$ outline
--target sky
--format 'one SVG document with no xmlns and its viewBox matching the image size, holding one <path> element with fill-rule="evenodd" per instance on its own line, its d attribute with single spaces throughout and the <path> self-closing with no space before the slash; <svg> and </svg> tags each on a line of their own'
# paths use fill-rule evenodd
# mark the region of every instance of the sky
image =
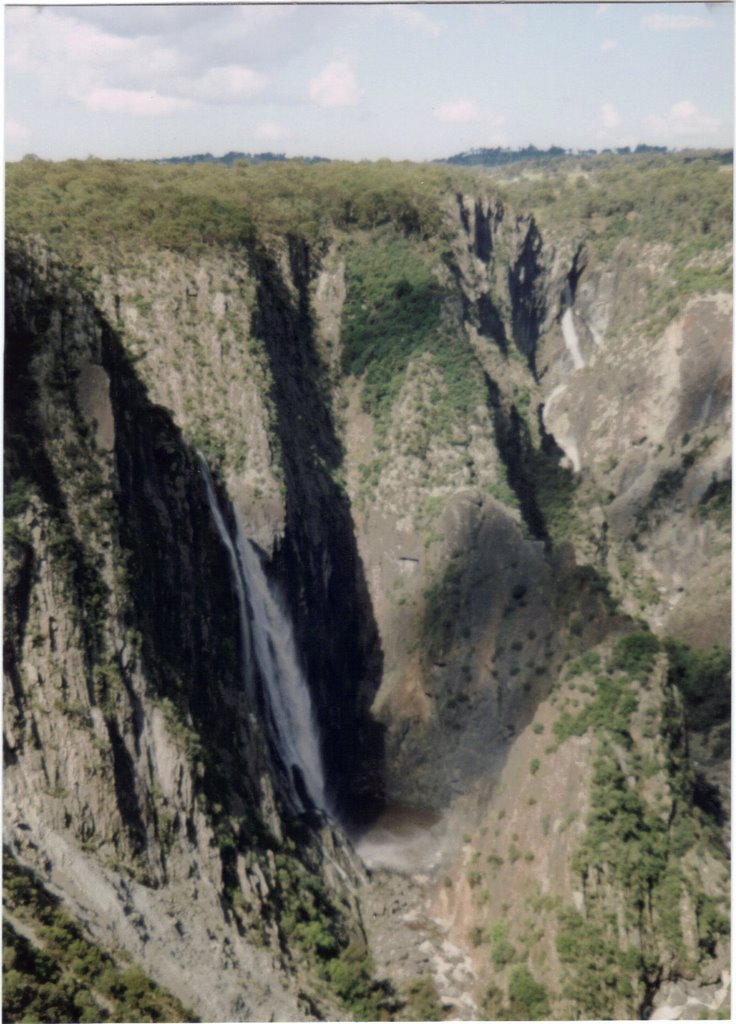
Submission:
<svg viewBox="0 0 736 1024">
<path fill-rule="evenodd" d="M 17 6 L 5 3 L 5 156 L 13 161 L 30 152 L 44 158 L 150 158 L 206 152 L 220 155 L 230 150 L 351 159 L 432 160 L 477 147 L 534 145 L 597 149 L 646 143 L 678 148 L 733 145 L 733 7 L 715 4 L 562 3 L 302 4 L 62 6 Z"/>
</svg>

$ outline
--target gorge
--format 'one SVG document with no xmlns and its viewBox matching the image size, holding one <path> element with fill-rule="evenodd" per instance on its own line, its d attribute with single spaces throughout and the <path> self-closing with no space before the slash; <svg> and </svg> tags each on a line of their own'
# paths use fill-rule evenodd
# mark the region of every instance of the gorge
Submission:
<svg viewBox="0 0 736 1024">
<path fill-rule="evenodd" d="M 650 1019 L 729 1015 L 729 918 L 731 167 L 718 153 L 560 159 L 543 172 L 395 164 L 181 166 L 24 160 L 8 167 L 6 273 L 4 784 L 6 1014 L 9 1020 Z"/>
</svg>

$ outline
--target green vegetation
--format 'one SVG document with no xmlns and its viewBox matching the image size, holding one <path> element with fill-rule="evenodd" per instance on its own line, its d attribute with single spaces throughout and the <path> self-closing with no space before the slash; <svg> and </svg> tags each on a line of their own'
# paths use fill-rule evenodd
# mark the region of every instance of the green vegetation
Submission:
<svg viewBox="0 0 736 1024">
<path fill-rule="evenodd" d="M 347 292 L 342 327 L 342 371 L 363 378 L 363 402 L 374 418 L 380 455 L 360 469 L 365 487 L 375 485 L 382 473 L 389 415 L 413 365 L 428 430 L 406 450 L 422 460 L 435 432 L 468 449 L 460 428 L 489 396 L 444 284 L 441 198 L 456 189 L 454 171 L 389 164 L 154 167 L 89 160 L 55 165 L 30 160 L 8 167 L 8 229 L 44 235 L 68 261 L 93 263 L 107 245 L 169 250 L 195 256 L 212 249 L 239 249 L 252 258 L 260 239 L 273 233 L 317 242 L 332 232 L 346 261 Z M 628 925 L 639 928 L 646 913 L 655 920 L 673 960 L 685 960 L 679 905 L 690 896 L 702 956 L 711 955 L 729 926 L 719 903 L 699 890 L 679 862 L 691 847 L 709 837 L 703 817 L 692 811 L 694 787 L 679 710 L 674 695 L 663 711 L 661 730 L 650 720 L 643 734 L 659 750 L 647 765 L 632 752 L 631 719 L 638 705 L 635 681 L 646 685 L 663 644 L 651 633 L 635 631 L 617 641 L 604 675 L 598 653 L 586 652 L 567 668 L 570 681 L 590 672 L 596 683 L 572 682 L 574 711 L 563 710 L 553 727 L 556 742 L 592 730 L 599 741 L 586 834 L 573 860 L 574 871 L 623 891 Z M 647 154 L 619 166 L 580 162 L 581 174 L 551 170 L 538 181 L 507 182 L 503 187 L 519 208 L 538 208 L 541 223 L 573 225 L 572 234 L 588 240 L 593 259 L 611 254 L 621 240 L 668 245 L 666 284 L 652 286 L 649 317 L 669 316 L 690 294 L 730 285 L 730 265 L 722 253 L 730 239 L 730 180 L 716 163 Z M 29 922 L 46 948 L 41 952 L 8 924 L 6 931 L 6 1017 L 26 1020 L 183 1019 L 189 1013 L 134 969 L 120 971 L 25 873 L 7 861 L 6 882 L 12 911 Z M 273 885 L 264 915 L 277 930 L 284 954 L 299 953 L 356 1019 L 439 1019 L 442 1013 L 432 981 L 421 977 L 407 989 L 403 1008 L 386 984 L 378 981 L 362 934 L 348 911 L 293 852 L 273 844 Z M 619 924 L 589 894 L 586 890 L 586 918 L 570 910 L 561 916 L 556 950 L 569 970 L 564 992 L 579 1013 L 603 1018 L 640 1003 L 651 951 L 621 949 Z M 58 461 L 74 476 L 79 517 L 71 521 L 60 501 L 48 514 L 50 559 L 88 615 L 91 640 L 99 639 L 110 599 L 95 548 L 80 540 L 106 500 L 113 520 L 109 486 L 96 468 L 91 440 Z M 259 930 L 233 881 L 235 850 L 245 848 L 245 824 L 211 798 L 218 786 L 211 735 L 197 730 L 182 682 L 181 691 L 158 699 L 168 725 L 193 764 L 221 854 L 231 908 L 241 924 Z M 544 532 L 557 543 L 575 530 L 576 477 L 540 448 L 530 390 L 513 387 L 524 443 L 509 453 L 517 457 L 516 490 L 530 492 Z M 681 690 L 690 726 L 706 731 L 729 720 L 729 659 L 726 651 L 697 652 L 676 641 L 666 641 L 670 684 Z M 491 988 L 482 1007 L 489 1017 L 547 1019 L 551 997 L 525 964 L 525 941 L 504 922 L 495 922 L 488 933 L 490 961 L 507 978 L 507 996 Z M 459 632 L 469 640 L 471 625 L 463 620 L 463 564 L 454 558 L 425 592 L 421 633 L 427 658 L 440 658 Z M 605 575 L 586 565 L 569 576 L 570 634 L 581 637 L 600 606 L 613 610 Z M 93 696 L 111 716 L 124 683 L 119 664 L 90 640 Z M 5 495 L 7 521 L 18 520 L 43 481 L 32 453 L 24 452 Z M 692 462 L 704 450 L 705 439 L 656 481 L 649 509 L 675 494 Z M 724 525 L 730 512 L 730 489 L 714 481 L 699 510 Z M 226 448 L 204 428 L 198 443 L 213 461 L 225 462 Z M 638 783 L 663 772 L 662 798 L 648 801 Z M 480 869 L 466 874 L 476 905 L 488 896 Z M 84 727 L 87 719 L 83 706 L 62 705 L 61 713 Z M 510 863 L 534 856 L 519 849 L 516 835 L 503 851 Z M 172 825 L 158 807 L 161 846 L 170 842 Z M 59 395 L 68 387 L 68 366 L 55 367 Z M 136 294 L 130 300 L 142 317 L 152 312 L 146 299 Z M 509 502 L 508 481 L 485 486 Z M 487 874 L 496 874 L 504 860 L 491 852 Z M 455 693 L 444 706 L 455 707 L 468 696 Z M 528 763 L 532 776 L 542 768 L 537 756 Z M 476 926 L 470 938 L 480 945 L 484 932 Z M 548 836 L 552 821 L 545 815 L 541 827 Z M 238 660 L 234 644 L 227 664 Z"/>
<path fill-rule="evenodd" d="M 533 210 L 542 224 L 564 225 L 573 233 L 586 229 L 596 248 L 602 255 L 609 254 L 617 241 L 626 237 L 642 242 L 668 242 L 685 245 L 694 252 L 711 249 L 729 243 L 732 217 L 731 172 L 723 164 L 720 154 L 645 154 L 617 157 L 567 158 L 539 174 L 540 167 L 534 167 L 535 176 L 521 176 L 516 181 L 494 174 L 508 198 Z M 717 270 L 713 279 L 722 286 L 727 280 Z M 687 273 L 677 283 L 686 285 Z"/>
<path fill-rule="evenodd" d="M 309 872 L 297 858 L 286 850 L 275 853 L 276 885 L 267 912 L 277 924 L 284 951 L 298 950 L 315 966 L 317 975 L 329 984 L 338 997 L 357 1020 L 383 1020 L 393 1007 L 392 992 L 386 983 L 376 981 L 372 961 L 361 933 L 350 925 L 349 916 L 336 904 L 320 878 Z"/>
<path fill-rule="evenodd" d="M 565 155 L 565 150 L 558 146 L 552 146 L 545 150 L 541 150 L 532 145 L 513 149 L 506 147 L 486 147 L 476 148 L 446 158 L 445 163 L 464 166 L 499 166 L 526 161 L 532 161 L 544 164 Z"/>
<path fill-rule="evenodd" d="M 594 767 L 590 812 L 586 834 L 570 865 L 590 883 L 614 880 L 624 897 L 627 916 L 631 923 L 641 922 L 645 911 L 656 915 L 657 936 L 685 971 L 691 965 L 686 948 L 681 911 L 684 896 L 693 902 L 698 920 L 700 958 L 712 955 L 717 938 L 729 930 L 722 911 L 702 890 L 699 878 L 686 868 L 682 860 L 692 847 L 708 848 L 715 857 L 722 857 L 721 837 L 706 814 L 693 805 L 694 779 L 674 701 L 665 706 L 661 731 L 666 750 L 665 763 L 671 802 L 670 815 L 662 815 L 662 807 L 648 803 L 631 774 L 637 775 L 636 762 L 624 767 L 608 741 L 602 741 Z M 649 937 L 652 948 L 637 968 L 643 981 L 649 970 L 656 971 L 656 939 Z M 592 919 L 596 928 L 605 927 L 605 916 L 602 905 Z M 598 960 L 600 950 L 591 955 L 591 964 Z M 615 938 L 606 925 L 605 934 Z"/>
<path fill-rule="evenodd" d="M 80 928 L 61 907 L 57 898 L 49 894 L 29 871 L 21 867 L 6 850 L 3 862 L 3 899 L 7 909 L 34 933 L 42 950 L 18 933 L 6 919 L 3 924 L 3 1019 L 30 1022 L 54 1020 L 64 1022 L 127 1021 L 197 1021 L 196 1017 L 174 997 L 148 979 L 138 967 L 122 967 L 85 937 Z"/>
<path fill-rule="evenodd" d="M 527 967 L 519 964 L 510 972 L 508 989 L 509 1003 L 505 1003 L 501 990 L 495 984 L 488 987 L 481 1002 L 481 1010 L 485 1020 L 546 1020 L 551 1019 L 549 999 L 545 986 L 537 982 Z"/>
<path fill-rule="evenodd" d="M 53 958 L 34 946 L 23 936 L 17 933 L 8 920 L 3 920 L 3 1019 L 11 1021 L 25 1021 L 94 1022 L 109 1019 L 104 1009 L 95 1000 L 87 986 L 73 975 L 66 975 Z"/>
<path fill-rule="evenodd" d="M 574 506 L 575 495 L 578 485 L 578 479 L 572 471 L 561 466 L 558 458 L 535 448 L 529 452 L 529 475 L 535 495 L 547 532 L 554 542 L 560 543 L 568 540 L 578 527 L 578 522 Z"/>
<path fill-rule="evenodd" d="M 160 708 L 172 735 L 178 740 L 190 764 L 194 765 L 204 760 L 204 753 L 200 736 L 187 720 L 187 714 L 185 709 L 177 705 L 169 696 L 160 698 L 154 698 L 153 703 Z"/>
<path fill-rule="evenodd" d="M 542 232 L 561 233 L 586 247 L 590 262 L 610 259 L 618 248 L 625 260 L 646 245 L 656 245 L 659 274 L 648 286 L 648 298 L 640 331 L 656 336 L 680 313 L 690 296 L 718 291 L 732 292 L 732 258 L 730 250 L 732 219 L 732 168 L 722 152 L 706 151 L 701 153 L 608 155 L 557 158 L 544 167 L 537 163 L 485 171 L 491 181 L 498 185 L 501 196 L 519 208 L 532 209 Z"/>
<path fill-rule="evenodd" d="M 631 1006 L 634 995 L 640 1001 L 644 989 L 637 984 L 641 968 L 641 956 L 634 947 L 622 948 L 614 928 L 607 921 L 605 927 L 569 908 L 560 912 L 556 942 L 557 951 L 561 961 L 567 968 L 562 989 L 563 996 L 571 1001 L 580 1019 L 615 1019 L 619 1005 Z"/>
<path fill-rule="evenodd" d="M 563 710 L 553 729 L 558 742 L 592 728 L 598 739 L 585 835 L 571 861 L 572 870 L 581 874 L 587 895 L 585 917 L 570 909 L 561 913 L 556 944 L 562 963 L 569 966 L 560 992 L 581 1016 L 603 1019 L 630 1015 L 660 971 L 662 947 L 680 971 L 694 970 L 698 960 L 715 954 L 718 939 L 729 930 L 723 907 L 704 893 L 701 880 L 684 859 L 691 848 L 708 849 L 711 856 L 722 858 L 722 839 L 708 799 L 697 796 L 698 780 L 689 761 L 682 709 L 674 687 L 679 685 L 696 705 L 698 692 L 712 695 L 703 712 L 703 722 L 718 722 L 727 708 L 729 659 L 726 651 L 694 652 L 678 641 L 661 641 L 649 632 L 639 630 L 618 638 L 608 662 L 606 675 L 598 674 L 591 697 L 575 712 Z M 663 646 L 671 662 L 662 708 L 647 707 L 643 716 L 642 734 L 656 744 L 654 757 L 633 749 L 630 721 L 638 705 L 634 681 L 645 686 Z M 642 932 L 639 948 L 622 948 L 620 908 L 607 893 L 612 890 L 622 894 L 626 924 Z M 569 665 L 566 675 L 569 681 L 600 668 L 600 656 L 590 650 Z M 693 951 L 683 928 L 683 900 L 693 907 L 698 924 L 698 948 Z M 641 783 L 661 771 L 667 781 L 652 798 Z M 588 692 L 587 684 L 570 682 L 580 692 Z M 658 735 L 652 720 L 659 718 Z"/>
<path fill-rule="evenodd" d="M 328 979 L 335 992 L 356 1020 L 392 1020 L 396 1001 L 391 996 L 389 985 L 375 981 L 373 974 L 373 964 L 364 944 L 359 942 L 353 942 L 335 958 L 326 962 L 322 971 L 323 977 Z"/>
<path fill-rule="evenodd" d="M 727 529 L 730 525 L 732 516 L 732 482 L 730 478 L 725 480 L 713 480 L 701 498 L 699 505 L 699 512 L 701 516 L 714 520 L 719 527 Z"/>
<path fill-rule="evenodd" d="M 729 723 L 731 702 L 730 695 L 731 658 L 728 649 L 717 647 L 709 651 L 694 650 L 681 640 L 669 639 L 662 642 L 651 632 L 639 631 L 624 635 L 617 641 L 608 663 L 609 675 L 596 675 L 593 699 L 576 713 L 563 710 L 554 724 L 553 731 L 558 743 L 573 735 L 583 735 L 589 727 L 612 736 L 625 746 L 629 746 L 628 721 L 638 703 L 629 682 L 646 682 L 660 650 L 664 650 L 668 658 L 668 682 L 677 687 L 683 698 L 687 723 L 693 730 L 706 731 Z M 600 657 L 594 652 L 586 652 L 568 666 L 566 677 L 571 680 L 586 671 L 592 671 L 600 665 Z"/>
<path fill-rule="evenodd" d="M 571 678 L 580 675 L 584 672 L 593 672 L 599 669 L 600 665 L 600 656 L 597 652 L 589 650 L 581 654 L 579 658 L 571 662 L 568 666 L 566 674 L 566 678 Z"/>
<path fill-rule="evenodd" d="M 25 160 L 6 166 L 6 221 L 9 232 L 41 234 L 63 255 L 80 257 L 90 246 L 131 243 L 196 253 L 210 247 L 240 247 L 252 243 L 255 233 L 301 236 L 315 242 L 327 228 L 373 228 L 392 223 L 399 232 L 422 237 L 436 234 L 441 226 L 440 201 L 443 194 L 453 189 L 463 173 L 429 165 L 394 164 L 384 160 L 373 164 L 335 163 L 315 165 L 293 162 L 227 166 L 212 164 L 166 166 L 90 159 L 51 163 L 39 160 Z"/>
<path fill-rule="evenodd" d="M 442 306 L 447 294 L 433 271 L 438 260 L 437 253 L 413 239 L 409 241 L 394 229 L 372 233 L 369 239 L 354 238 L 347 252 L 347 294 L 342 320 L 343 372 L 364 376 L 363 404 L 374 415 L 380 445 L 391 408 L 405 379 L 406 371 L 412 358 L 424 353 L 428 368 L 438 371 L 441 380 L 430 389 L 426 411 L 431 420 L 431 430 L 414 453 L 421 458 L 426 452 L 426 446 L 435 432 L 450 433 L 458 422 L 467 421 L 476 406 L 485 400 L 481 373 L 463 332 L 442 329 Z"/>
<path fill-rule="evenodd" d="M 447 567 L 440 579 L 433 583 L 424 593 L 425 604 L 422 625 L 422 635 L 424 639 L 424 647 L 429 658 L 437 658 L 448 648 L 452 640 L 454 630 L 458 625 L 458 619 L 461 607 L 461 592 L 462 568 L 458 561 L 452 561 Z"/>
<path fill-rule="evenodd" d="M 374 235 L 364 245 L 351 248 L 347 265 L 348 293 L 343 315 L 342 341 L 343 347 L 343 369 L 358 376 L 366 372 L 363 398 L 366 408 L 379 415 L 395 398 L 403 372 L 413 354 L 428 348 L 439 324 L 442 291 L 426 259 L 421 256 L 416 245 L 397 235 L 389 234 L 379 245 Z"/>
<path fill-rule="evenodd" d="M 365 374 L 364 400 L 377 419 L 378 431 L 400 388 L 411 357 L 423 351 L 434 374 L 425 409 L 432 426 L 414 446 L 420 458 L 435 430 L 451 435 L 459 422 L 484 400 L 482 376 L 462 330 L 440 329 L 445 292 L 437 277 L 445 247 L 443 197 L 473 188 L 468 172 L 428 165 L 395 164 L 385 161 L 369 164 L 280 162 L 256 165 L 183 164 L 174 166 L 92 160 L 55 163 L 29 159 L 7 166 L 7 225 L 9 236 L 35 234 L 43 236 L 80 281 L 114 257 L 114 249 L 151 253 L 161 249 L 197 256 L 207 251 L 238 250 L 246 259 L 258 260 L 261 240 L 274 236 L 305 240 L 316 247 L 329 234 L 352 233 L 345 241 L 348 287 L 343 327 L 344 371 Z M 234 447 L 227 439 L 214 437 L 206 417 L 197 417 L 196 441 L 214 464 Z M 134 294 L 130 300 L 140 313 L 151 313 L 145 299 Z M 194 336 L 186 359 L 203 359 Z M 236 335 L 225 317 L 217 329 Z M 371 240 L 360 237 L 370 229 Z"/>
<path fill-rule="evenodd" d="M 12 519 L 22 514 L 28 507 L 34 492 L 33 482 L 25 477 L 21 477 L 10 482 L 8 487 L 4 488 L 3 498 L 4 514 L 4 519 Z"/>
<path fill-rule="evenodd" d="M 535 980 L 526 966 L 517 966 L 511 972 L 509 978 L 509 1020 L 545 1020 L 550 1018 L 550 1010 L 548 998 L 545 986 Z"/>
<path fill-rule="evenodd" d="M 708 651 L 694 650 L 682 641 L 668 639 L 665 643 L 669 664 L 668 680 L 678 688 L 683 697 L 687 722 L 692 729 L 704 731 L 730 721 L 731 701 L 731 652 L 718 646 Z"/>
<path fill-rule="evenodd" d="M 489 936 L 491 951 L 491 959 L 496 970 L 500 971 L 507 965 L 514 962 L 516 955 L 516 949 L 508 939 L 509 925 L 504 921 L 496 921 L 490 926 Z"/>
<path fill-rule="evenodd" d="M 648 896 L 667 868 L 669 841 L 668 825 L 646 804 L 637 790 L 630 785 L 610 746 L 604 742 L 595 763 L 591 793 L 591 810 L 584 842 L 572 861 L 573 870 L 585 875 L 589 872 L 599 871 L 604 863 L 609 864 L 632 904 L 638 908 L 645 906 Z"/>
<path fill-rule="evenodd" d="M 573 713 L 563 710 L 553 726 L 553 733 L 558 744 L 571 736 L 581 736 L 590 728 L 605 736 L 612 736 L 619 743 L 628 748 L 631 744 L 629 725 L 631 714 L 636 710 L 637 700 L 628 678 L 621 676 L 613 677 L 605 675 L 598 675 L 595 680 L 595 690 L 592 698 L 580 711 Z"/>
<path fill-rule="evenodd" d="M 614 670 L 620 670 L 634 679 L 645 682 L 654 665 L 656 656 L 660 649 L 660 643 L 657 637 L 649 631 L 639 631 L 624 635 L 618 640 L 613 651 L 609 667 Z"/>
<path fill-rule="evenodd" d="M 421 977 L 411 983 L 406 992 L 405 999 L 405 1004 L 399 1019 L 409 1021 L 437 1021 L 446 1019 L 446 1014 L 441 1005 L 435 983 L 430 977 Z"/>
</svg>

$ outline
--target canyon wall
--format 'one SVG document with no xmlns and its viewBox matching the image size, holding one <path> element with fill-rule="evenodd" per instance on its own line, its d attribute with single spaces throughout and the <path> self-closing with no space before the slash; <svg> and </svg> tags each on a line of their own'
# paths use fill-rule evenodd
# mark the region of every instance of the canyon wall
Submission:
<svg viewBox="0 0 736 1024">
<path fill-rule="evenodd" d="M 8 854 L 42 881 L 100 947 L 130 956 L 204 1019 L 410 1019 L 421 1011 L 467 1017 L 648 1016 L 671 1004 L 718 1010 L 725 1000 L 728 790 L 723 784 L 727 701 L 722 651 L 729 638 L 730 296 L 718 288 L 694 293 L 662 325 L 652 321 L 652 291 L 664 271 L 663 246 L 624 239 L 607 252 L 484 191 L 452 187 L 438 197 L 428 229 L 425 209 L 307 232 L 253 232 L 235 245 L 174 246 L 120 238 L 108 248 L 81 234 L 76 256 L 56 257 L 49 239 L 10 235 L 6 281 L 5 840 Z M 207 461 L 225 514 L 255 546 L 290 620 L 312 698 L 334 819 L 298 811 L 290 797 L 291 773 L 269 741 L 268 702 L 241 618 L 230 558 L 212 516 L 199 457 Z M 434 859 L 397 877 L 365 869 L 356 853 L 383 812 L 404 806 L 427 819 Z M 605 999 L 589 1005 L 587 974 L 605 956 L 611 961 Z M 438 934 L 464 965 L 454 982 Z M 708 686 L 706 714 L 696 717 L 696 685 Z"/>
</svg>

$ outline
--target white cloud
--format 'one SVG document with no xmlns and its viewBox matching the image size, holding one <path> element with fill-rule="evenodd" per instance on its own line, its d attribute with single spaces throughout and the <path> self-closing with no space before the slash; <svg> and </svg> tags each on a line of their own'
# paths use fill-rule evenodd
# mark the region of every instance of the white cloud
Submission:
<svg viewBox="0 0 736 1024">
<path fill-rule="evenodd" d="M 348 62 L 344 60 L 336 60 L 327 65 L 310 83 L 309 92 L 311 99 L 323 107 L 331 108 L 357 105 L 361 95 L 357 86 L 353 72 Z"/>
<path fill-rule="evenodd" d="M 646 126 L 658 135 L 670 138 L 694 138 L 712 135 L 718 132 L 724 124 L 720 118 L 702 113 L 695 104 L 688 100 L 681 100 L 674 104 L 666 117 L 654 115 L 646 119 Z"/>
<path fill-rule="evenodd" d="M 602 52 L 610 52 L 617 48 L 617 41 L 609 38 L 602 41 L 600 48 Z"/>
<path fill-rule="evenodd" d="M 210 68 L 200 78 L 190 81 L 186 80 L 180 81 L 179 90 L 183 95 L 212 102 L 227 102 L 248 98 L 262 91 L 268 82 L 265 76 L 247 67 L 235 65 L 228 65 Z"/>
<path fill-rule="evenodd" d="M 683 31 L 709 29 L 714 28 L 714 23 L 709 19 L 695 15 L 659 13 L 642 16 L 640 20 L 643 27 L 655 31 Z"/>
<path fill-rule="evenodd" d="M 611 3 L 599 3 L 597 6 L 597 12 L 596 10 L 597 15 L 602 15 L 611 7 Z"/>
<path fill-rule="evenodd" d="M 601 124 L 606 131 L 611 131 L 619 127 L 622 122 L 622 117 L 613 103 L 605 103 L 600 106 L 599 111 L 599 119 Z"/>
<path fill-rule="evenodd" d="M 434 116 L 437 120 L 448 123 L 465 123 L 481 120 L 481 113 L 476 103 L 470 100 L 462 99 L 444 103 L 434 110 Z"/>
<path fill-rule="evenodd" d="M 186 100 L 170 96 L 160 95 L 156 92 L 109 88 L 96 88 L 83 98 L 84 104 L 90 111 L 138 116 L 163 116 L 188 108 L 191 104 Z"/>
<path fill-rule="evenodd" d="M 264 122 L 257 125 L 256 130 L 256 135 L 260 138 L 270 141 L 280 141 L 286 136 L 286 132 L 283 126 L 275 122 Z"/>
<path fill-rule="evenodd" d="M 98 63 L 116 59 L 121 54 L 132 51 L 133 42 L 120 38 L 48 9 L 18 7 L 9 9 L 6 13 L 7 25 L 7 59 L 9 67 L 22 72 L 32 72 L 40 70 L 43 65 L 54 62 L 62 53 L 67 60 Z"/>
<path fill-rule="evenodd" d="M 670 113 L 670 118 L 680 121 L 691 121 L 698 116 L 698 110 L 695 104 L 688 100 L 684 100 L 678 102 L 672 106 Z"/>
<path fill-rule="evenodd" d="M 442 29 L 437 23 L 433 21 L 422 11 L 418 10 L 415 7 L 397 6 L 388 7 L 387 10 L 391 17 L 413 28 L 430 37 L 436 38 L 442 34 Z"/>
<path fill-rule="evenodd" d="M 111 19 L 102 27 L 84 22 L 85 9 L 79 8 L 79 16 L 61 13 L 59 9 L 27 8 L 8 9 L 6 41 L 8 67 L 17 74 L 35 77 L 43 97 L 49 101 L 66 99 L 83 104 L 88 110 L 139 115 L 166 115 L 198 103 L 225 104 L 247 100 L 265 89 L 268 83 L 266 76 L 240 62 L 202 64 L 202 54 L 197 48 L 168 45 L 169 37 L 150 35 L 117 35 L 105 29 L 115 21 Z"/>
<path fill-rule="evenodd" d="M 7 140 L 20 141 L 28 138 L 30 133 L 27 127 L 14 119 L 11 118 L 5 121 L 5 136 Z"/>
<path fill-rule="evenodd" d="M 175 51 L 159 45 L 153 37 L 147 37 L 131 40 L 102 31 L 66 14 L 61 15 L 51 8 L 16 8 L 11 19 L 9 11 L 6 38 L 8 67 L 17 73 L 35 77 L 44 97 L 85 102 L 90 93 L 102 89 L 167 92 L 165 78 L 180 69 L 181 61 Z"/>
</svg>

